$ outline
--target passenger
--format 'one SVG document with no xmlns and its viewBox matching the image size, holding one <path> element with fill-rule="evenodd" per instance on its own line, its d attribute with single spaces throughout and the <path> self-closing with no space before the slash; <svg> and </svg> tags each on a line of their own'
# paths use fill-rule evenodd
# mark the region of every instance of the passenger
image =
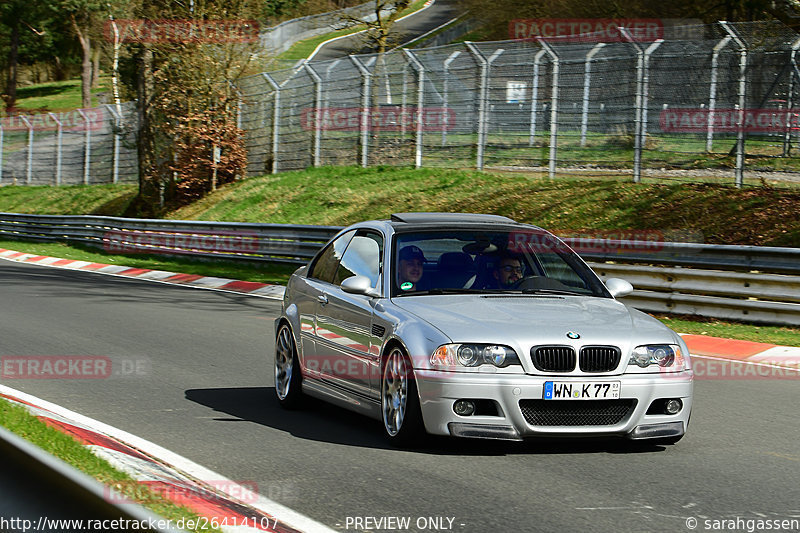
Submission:
<svg viewBox="0 0 800 533">
<path fill-rule="evenodd" d="M 493 275 L 498 284 L 498 287 L 502 289 L 511 289 L 522 277 L 524 272 L 524 268 L 520 259 L 512 256 L 503 256 L 496 265 L 493 271 Z"/>
<path fill-rule="evenodd" d="M 400 287 L 404 292 L 418 290 L 417 285 L 423 274 L 425 257 L 422 251 L 418 246 L 410 245 L 402 248 L 399 253 L 399 281 Z"/>
</svg>

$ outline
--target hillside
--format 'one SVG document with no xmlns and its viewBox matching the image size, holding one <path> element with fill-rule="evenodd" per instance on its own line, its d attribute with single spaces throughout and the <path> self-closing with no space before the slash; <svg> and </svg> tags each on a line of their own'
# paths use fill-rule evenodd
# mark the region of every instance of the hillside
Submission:
<svg viewBox="0 0 800 533">
<path fill-rule="evenodd" d="M 626 179 L 545 179 L 517 175 L 431 169 L 324 167 L 316 169 L 250 178 L 228 185 L 200 201 L 168 214 L 169 218 L 180 219 L 307 224 L 344 225 L 369 218 L 385 218 L 395 211 L 443 211 L 495 213 L 542 226 L 561 234 L 590 230 L 639 229 L 667 232 L 677 230 L 692 232 L 705 242 L 719 244 L 744 244 L 800 247 L 800 190 L 763 187 L 741 189 L 698 183 L 631 183 Z M 135 193 L 135 186 L 20 187 L 0 187 L 0 211 L 59 214 L 90 214 L 120 215 Z"/>
</svg>

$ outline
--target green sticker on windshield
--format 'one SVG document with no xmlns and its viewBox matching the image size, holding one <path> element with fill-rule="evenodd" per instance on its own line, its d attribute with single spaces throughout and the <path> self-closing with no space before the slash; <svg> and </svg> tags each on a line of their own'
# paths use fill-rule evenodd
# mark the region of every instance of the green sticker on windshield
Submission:
<svg viewBox="0 0 800 533">
<path fill-rule="evenodd" d="M 405 282 L 400 285 L 400 288 L 405 291 L 408 290 L 412 289 L 413 285 L 413 283 L 409 282 Z"/>
</svg>

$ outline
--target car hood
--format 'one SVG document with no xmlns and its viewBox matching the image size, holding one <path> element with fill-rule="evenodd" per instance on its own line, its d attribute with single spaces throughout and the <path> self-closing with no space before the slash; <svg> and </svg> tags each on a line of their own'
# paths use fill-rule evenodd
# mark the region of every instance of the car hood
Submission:
<svg viewBox="0 0 800 533">
<path fill-rule="evenodd" d="M 395 305 L 436 327 L 454 342 L 484 342 L 505 344 L 516 343 L 527 346 L 546 344 L 610 344 L 624 348 L 636 343 L 675 343 L 677 335 L 655 319 L 635 310 L 630 310 L 618 300 L 596 297 L 524 295 L 426 295 L 401 297 L 392 300 Z M 580 334 L 580 341 L 567 338 L 568 331 Z"/>
</svg>

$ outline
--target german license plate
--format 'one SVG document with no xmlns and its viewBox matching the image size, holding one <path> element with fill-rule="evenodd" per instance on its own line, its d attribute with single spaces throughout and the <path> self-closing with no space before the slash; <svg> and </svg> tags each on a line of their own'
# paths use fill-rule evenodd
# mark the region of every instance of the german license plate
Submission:
<svg viewBox="0 0 800 533">
<path fill-rule="evenodd" d="M 585 400 L 608 399 L 618 399 L 620 394 L 620 381 L 606 382 L 576 382 L 554 381 L 546 381 L 544 385 L 544 394 L 543 398 L 547 400 Z"/>
</svg>

